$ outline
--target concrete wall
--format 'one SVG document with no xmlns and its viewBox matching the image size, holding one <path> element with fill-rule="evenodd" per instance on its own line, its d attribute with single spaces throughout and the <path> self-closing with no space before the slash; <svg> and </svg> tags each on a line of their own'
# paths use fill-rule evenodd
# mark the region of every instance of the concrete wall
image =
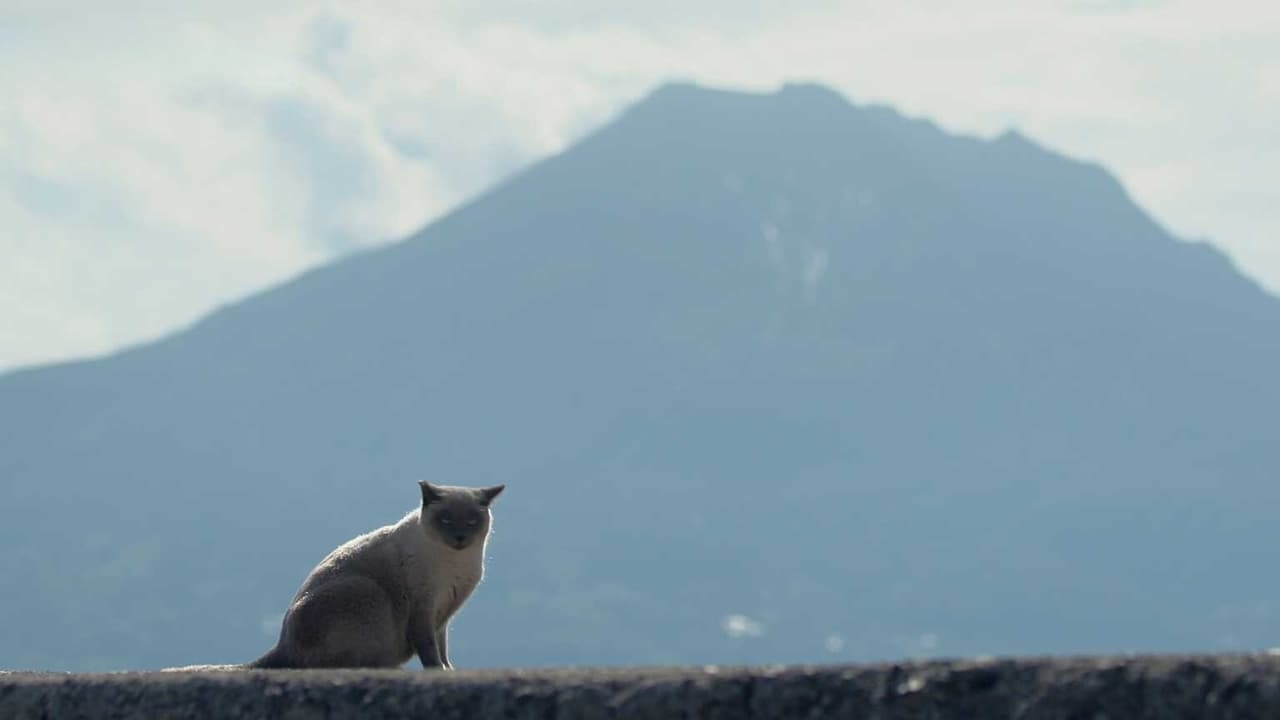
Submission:
<svg viewBox="0 0 1280 720">
<path fill-rule="evenodd" d="M 1078 659 L 1038 659 L 855 666 L 767 668 L 667 668 L 628 670 L 560 670 L 433 673 L 393 671 L 251 671 L 82 675 L 38 673 L 0 673 L 0 718 L 117 718 L 264 717 L 287 718 L 396 717 L 528 719 L 577 718 L 1012 718 L 1280 718 L 1280 656 L 1187 656 Z"/>
</svg>

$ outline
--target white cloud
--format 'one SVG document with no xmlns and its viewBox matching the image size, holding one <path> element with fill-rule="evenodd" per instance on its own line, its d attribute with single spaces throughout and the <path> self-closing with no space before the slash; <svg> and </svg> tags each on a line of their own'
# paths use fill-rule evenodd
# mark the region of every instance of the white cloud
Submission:
<svg viewBox="0 0 1280 720">
<path fill-rule="evenodd" d="M 902 3 L 822 2 L 803 6 L 776 2 L 632 3 L 509 2 L 249 3 L 244 0 L 184 4 L 9 2 L 0 11 L 0 326 L 0 367 L 102 351 L 167 331 L 226 301 L 345 251 L 405 234 L 525 161 L 554 152 L 662 79 L 676 77 L 746 88 L 771 88 L 788 79 L 825 81 L 858 101 L 880 101 L 935 118 L 951 129 L 994 134 L 1012 125 L 1068 154 L 1102 161 L 1118 173 L 1138 200 L 1178 233 L 1215 240 L 1255 277 L 1280 289 L 1280 198 L 1274 170 L 1280 163 L 1280 6 L 1259 2 L 984 1 L 958 5 L 926 0 Z"/>
<path fill-rule="evenodd" d="M 757 638 L 764 635 L 764 627 L 760 622 L 742 614 L 731 614 L 722 618 L 721 623 L 722 629 L 728 637 L 736 639 L 745 638 Z"/>
<path fill-rule="evenodd" d="M 831 654 L 838 654 L 842 652 L 845 646 L 845 640 L 842 635 L 834 633 L 826 637 L 823 644 L 826 651 Z"/>
</svg>

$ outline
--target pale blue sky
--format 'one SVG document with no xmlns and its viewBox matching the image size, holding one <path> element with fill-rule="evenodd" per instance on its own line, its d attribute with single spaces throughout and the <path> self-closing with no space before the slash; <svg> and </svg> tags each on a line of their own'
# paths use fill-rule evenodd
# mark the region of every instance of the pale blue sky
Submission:
<svg viewBox="0 0 1280 720">
<path fill-rule="evenodd" d="M 0 0 L 0 368 L 100 353 L 178 328 L 217 306 L 344 252 L 403 236 L 519 165 L 556 151 L 666 78 L 766 91 L 789 79 L 826 82 L 856 102 L 883 102 L 953 130 L 990 136 L 1012 126 L 1067 154 L 1104 163 L 1118 174 L 1137 200 L 1180 236 L 1211 240 L 1229 253 L 1244 271 L 1272 289 L 1280 289 L 1280 7 L 1268 2 L 1059 1 L 755 2 L 460 2 L 86 2 Z"/>
</svg>

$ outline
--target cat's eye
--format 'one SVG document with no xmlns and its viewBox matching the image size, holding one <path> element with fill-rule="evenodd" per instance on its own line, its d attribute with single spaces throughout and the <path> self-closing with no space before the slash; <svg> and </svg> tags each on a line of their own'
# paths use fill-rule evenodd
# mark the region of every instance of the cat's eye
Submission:
<svg viewBox="0 0 1280 720">
<path fill-rule="evenodd" d="M 448 526 L 452 525 L 452 521 L 449 517 L 443 516 L 440 519 L 441 524 Z"/>
<path fill-rule="evenodd" d="M 468 526 L 476 526 L 478 523 L 478 519 L 474 517 L 473 517 L 468 520 Z"/>
</svg>

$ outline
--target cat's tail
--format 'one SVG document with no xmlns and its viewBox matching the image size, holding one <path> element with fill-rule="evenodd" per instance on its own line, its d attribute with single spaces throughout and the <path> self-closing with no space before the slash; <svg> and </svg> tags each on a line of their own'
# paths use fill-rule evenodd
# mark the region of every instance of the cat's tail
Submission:
<svg viewBox="0 0 1280 720">
<path fill-rule="evenodd" d="M 233 671 L 247 669 L 249 665 L 237 664 L 206 664 L 204 665 L 194 665 L 166 668 L 161 669 L 160 672 L 200 672 L 223 671 Z"/>
<path fill-rule="evenodd" d="M 254 669 L 266 669 L 291 667 L 285 660 L 277 648 L 273 648 L 254 661 L 241 664 L 216 664 L 194 665 L 161 669 L 161 672 L 207 672 L 234 671 Z"/>
<path fill-rule="evenodd" d="M 273 648 L 257 659 L 238 667 L 244 669 L 279 669 L 293 667 L 282 654 L 278 646 Z"/>
</svg>

